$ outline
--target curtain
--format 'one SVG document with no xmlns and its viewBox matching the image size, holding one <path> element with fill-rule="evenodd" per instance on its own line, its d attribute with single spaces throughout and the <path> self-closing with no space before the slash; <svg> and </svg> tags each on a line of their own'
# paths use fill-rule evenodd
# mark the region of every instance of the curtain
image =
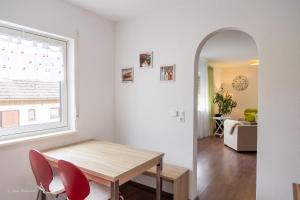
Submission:
<svg viewBox="0 0 300 200">
<path fill-rule="evenodd" d="M 199 73 L 198 90 L 199 88 L 198 95 L 198 139 L 202 138 L 207 137 L 210 135 L 210 125 L 209 112 L 210 114 L 209 105 L 209 100 L 208 73 L 208 69 L 207 60 L 201 59 L 200 58 Z"/>
<path fill-rule="evenodd" d="M 213 68 L 209 66 L 208 67 L 208 106 L 209 130 L 209 135 L 211 136 L 213 135 L 213 131 L 214 121 L 213 122 L 214 108 L 213 102 L 214 94 L 214 83 Z"/>
</svg>

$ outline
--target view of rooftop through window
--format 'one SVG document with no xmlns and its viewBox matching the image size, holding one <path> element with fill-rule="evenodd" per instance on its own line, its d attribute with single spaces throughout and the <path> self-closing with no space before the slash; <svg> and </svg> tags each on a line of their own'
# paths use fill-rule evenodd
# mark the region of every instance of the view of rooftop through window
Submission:
<svg viewBox="0 0 300 200">
<path fill-rule="evenodd" d="M 51 39 L 31 34 L 18 31 L 6 31 L 1 26 L 0 33 L 0 129 L 47 123 L 56 122 L 61 122 L 62 82 L 64 78 L 65 47 L 59 43 L 55 43 Z"/>
</svg>

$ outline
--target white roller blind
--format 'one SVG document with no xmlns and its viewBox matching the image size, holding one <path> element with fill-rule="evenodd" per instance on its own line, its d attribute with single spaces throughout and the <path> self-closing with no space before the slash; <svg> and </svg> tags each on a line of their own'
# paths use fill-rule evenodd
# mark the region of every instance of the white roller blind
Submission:
<svg viewBox="0 0 300 200">
<path fill-rule="evenodd" d="M 17 80 L 51 81 L 60 81 L 63 79 L 64 63 L 65 63 L 64 56 L 66 48 L 66 43 L 61 41 L 36 35 L 15 30 L 13 30 L 1 27 L 0 30 L 0 79 Z"/>
</svg>

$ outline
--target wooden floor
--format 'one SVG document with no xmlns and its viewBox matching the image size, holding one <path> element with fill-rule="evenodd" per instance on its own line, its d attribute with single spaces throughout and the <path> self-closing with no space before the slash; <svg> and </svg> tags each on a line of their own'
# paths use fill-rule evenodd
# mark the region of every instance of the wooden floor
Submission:
<svg viewBox="0 0 300 200">
<path fill-rule="evenodd" d="M 120 187 L 120 191 L 125 200 L 155 200 L 155 191 L 150 189 L 151 188 L 143 188 L 143 189 L 132 184 L 127 184 L 129 183 L 125 184 Z M 162 200 L 170 200 L 174 199 L 169 195 L 165 195 L 165 193 L 162 197 Z"/>
<path fill-rule="evenodd" d="M 198 141 L 198 191 L 200 191 L 200 200 L 255 200 L 256 180 L 256 153 L 239 153 L 225 146 L 224 145 L 222 139 L 212 137 L 204 139 Z M 122 194 L 125 198 L 125 200 L 155 200 L 155 192 L 139 188 L 129 184 L 124 184 L 120 189 Z M 164 197 L 163 200 L 171 200 L 172 198 L 168 197 Z"/>
<path fill-rule="evenodd" d="M 200 191 L 200 200 L 255 200 L 256 186 L 256 153 L 239 153 L 224 145 L 222 139 L 213 137 L 209 137 L 198 141 L 198 178 L 198 191 Z"/>
</svg>

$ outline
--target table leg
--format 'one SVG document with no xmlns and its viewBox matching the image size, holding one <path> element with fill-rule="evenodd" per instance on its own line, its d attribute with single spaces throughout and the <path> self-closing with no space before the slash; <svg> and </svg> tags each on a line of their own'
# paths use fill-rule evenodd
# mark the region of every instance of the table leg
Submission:
<svg viewBox="0 0 300 200">
<path fill-rule="evenodd" d="M 156 179 L 156 200 L 161 200 L 162 194 L 162 179 L 161 174 L 163 165 L 162 158 L 159 163 L 160 164 L 157 164 L 156 168 L 157 172 Z"/>
<path fill-rule="evenodd" d="M 219 127 L 220 127 L 219 124 L 219 120 L 216 119 L 216 130 L 215 128 L 214 136 L 218 135 Z"/>
<path fill-rule="evenodd" d="M 224 120 L 222 120 L 221 123 L 221 128 L 220 126 L 221 132 L 220 138 L 222 138 L 224 134 Z"/>
<path fill-rule="evenodd" d="M 219 136 L 221 139 L 223 137 L 224 131 L 223 126 L 224 128 L 224 120 L 223 119 L 219 119 L 217 120 L 216 121 L 216 125 L 217 125 L 214 135 L 215 137 L 216 135 Z M 221 131 L 220 133 L 218 132 Z"/>
<path fill-rule="evenodd" d="M 119 200 L 119 181 L 115 181 L 117 182 L 111 182 L 111 200 Z"/>
</svg>

